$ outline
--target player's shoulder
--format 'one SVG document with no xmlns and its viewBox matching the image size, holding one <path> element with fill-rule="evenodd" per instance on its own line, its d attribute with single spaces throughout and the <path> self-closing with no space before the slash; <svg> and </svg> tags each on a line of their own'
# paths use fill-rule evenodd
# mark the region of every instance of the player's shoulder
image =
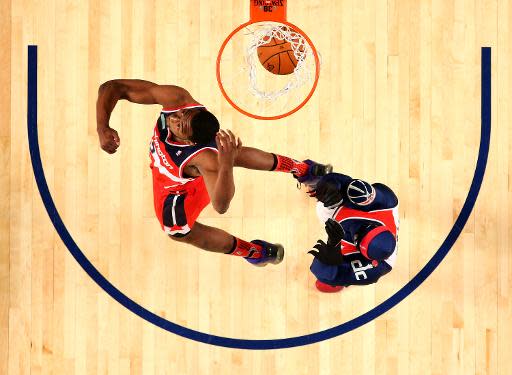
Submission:
<svg viewBox="0 0 512 375">
<path fill-rule="evenodd" d="M 193 155 L 188 164 L 189 165 L 204 169 L 211 170 L 217 170 L 217 149 L 214 141 L 213 144 L 198 145 L 192 146 L 191 150 Z"/>
<path fill-rule="evenodd" d="M 200 105 L 200 103 L 193 98 L 189 91 L 182 87 L 173 85 L 161 84 L 156 84 L 150 88 L 152 94 L 158 103 L 162 105 L 165 108 L 177 108 L 185 106 L 196 105 Z"/>
<path fill-rule="evenodd" d="M 389 207 L 393 207 L 397 205 L 398 205 L 398 198 L 392 189 L 386 185 L 382 183 L 374 183 L 372 185 L 376 191 L 380 202 Z"/>
</svg>

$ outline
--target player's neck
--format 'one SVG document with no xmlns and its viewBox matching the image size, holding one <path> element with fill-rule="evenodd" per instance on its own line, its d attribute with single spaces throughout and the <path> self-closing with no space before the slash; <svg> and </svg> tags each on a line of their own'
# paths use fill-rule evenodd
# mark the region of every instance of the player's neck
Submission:
<svg viewBox="0 0 512 375">
<path fill-rule="evenodd" d="M 171 133 L 171 137 L 172 141 L 178 142 L 180 143 L 184 143 L 189 145 L 193 145 L 194 143 L 187 139 L 181 138 L 176 135 L 169 129 L 170 133 Z"/>
</svg>

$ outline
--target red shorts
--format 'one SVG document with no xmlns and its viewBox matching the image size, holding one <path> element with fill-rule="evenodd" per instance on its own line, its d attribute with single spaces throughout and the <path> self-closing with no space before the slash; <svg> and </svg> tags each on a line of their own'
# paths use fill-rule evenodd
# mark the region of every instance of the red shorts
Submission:
<svg viewBox="0 0 512 375">
<path fill-rule="evenodd" d="M 170 191 L 166 189 L 156 181 L 154 181 L 154 201 L 155 211 L 162 228 L 167 234 L 177 237 L 183 237 L 189 233 L 202 210 L 210 203 L 210 200 L 203 178 L 199 177 L 182 186 L 185 189 L 178 191 Z"/>
</svg>

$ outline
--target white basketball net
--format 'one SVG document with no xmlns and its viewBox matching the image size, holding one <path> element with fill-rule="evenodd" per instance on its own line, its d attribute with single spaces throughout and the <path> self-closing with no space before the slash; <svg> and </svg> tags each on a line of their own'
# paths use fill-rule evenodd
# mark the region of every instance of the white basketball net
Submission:
<svg viewBox="0 0 512 375">
<path fill-rule="evenodd" d="M 303 102 L 314 87 L 316 75 L 316 61 L 313 51 L 314 47 L 309 44 L 306 38 L 295 31 L 287 25 L 275 22 L 268 21 L 250 24 L 240 30 L 229 39 L 220 57 L 218 71 L 221 84 L 225 94 L 239 108 L 249 113 L 261 116 L 277 116 L 292 110 Z M 289 42 L 297 64 L 291 74 L 275 74 L 267 70 L 258 57 L 258 48 L 267 44 L 273 40 Z"/>
<path fill-rule="evenodd" d="M 312 81 L 315 77 L 314 64 L 306 64 L 306 58 L 309 54 L 309 60 L 313 59 L 311 48 L 304 37 L 286 25 L 280 24 L 264 24 L 260 29 L 250 32 L 252 35 L 252 40 L 250 41 L 247 49 L 246 60 L 249 67 L 249 91 L 255 96 L 261 99 L 272 101 L 305 84 Z M 259 62 L 257 56 L 257 48 L 270 42 L 274 38 L 280 40 L 284 40 L 290 43 L 294 55 L 297 61 L 297 64 L 290 78 L 282 88 L 278 90 L 266 91 L 258 87 L 257 71 L 256 67 Z"/>
</svg>

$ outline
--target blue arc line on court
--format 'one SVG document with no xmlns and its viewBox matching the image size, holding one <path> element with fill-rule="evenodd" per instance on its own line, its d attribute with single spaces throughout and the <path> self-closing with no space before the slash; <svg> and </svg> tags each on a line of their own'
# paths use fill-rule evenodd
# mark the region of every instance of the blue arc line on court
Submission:
<svg viewBox="0 0 512 375">
<path fill-rule="evenodd" d="M 47 185 L 41 160 L 38 139 L 37 116 L 37 46 L 28 46 L 28 83 L 27 122 L 29 147 L 34 174 L 41 197 L 50 218 L 56 230 L 71 254 L 90 277 L 113 298 L 128 309 L 147 321 L 172 333 L 200 342 L 224 347 L 261 350 L 294 347 L 318 342 L 338 336 L 353 330 L 371 321 L 391 309 L 414 291 L 436 268 L 446 256 L 459 236 L 469 217 L 475 204 L 484 177 L 489 151 L 491 127 L 491 47 L 482 47 L 481 76 L 481 133 L 478 158 L 471 186 L 461 211 L 448 235 L 438 250 L 423 268 L 407 284 L 385 301 L 360 316 L 337 326 L 318 332 L 295 337 L 261 340 L 238 339 L 213 335 L 193 330 L 166 320 L 141 306 L 124 294 L 105 278 L 91 263 L 77 245 L 68 231 L 57 210 Z"/>
</svg>

